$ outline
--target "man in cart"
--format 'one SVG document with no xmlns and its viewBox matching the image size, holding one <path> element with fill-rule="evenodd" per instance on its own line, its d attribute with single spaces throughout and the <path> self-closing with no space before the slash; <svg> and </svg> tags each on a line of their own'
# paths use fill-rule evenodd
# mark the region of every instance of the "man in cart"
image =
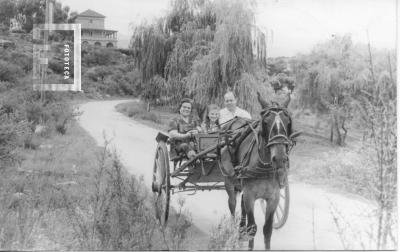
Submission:
<svg viewBox="0 0 400 252">
<path fill-rule="evenodd" d="M 220 110 L 220 114 L 219 123 L 222 124 L 227 122 L 235 117 L 240 117 L 248 119 L 251 119 L 251 116 L 247 111 L 240 108 L 236 106 L 237 102 L 235 96 L 233 92 L 229 91 L 224 96 L 224 102 L 225 108 L 224 108 Z"/>
</svg>

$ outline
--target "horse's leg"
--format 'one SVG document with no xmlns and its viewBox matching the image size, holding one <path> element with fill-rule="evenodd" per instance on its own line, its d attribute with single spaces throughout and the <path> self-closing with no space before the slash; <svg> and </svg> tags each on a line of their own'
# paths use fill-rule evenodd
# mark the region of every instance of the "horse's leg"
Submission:
<svg viewBox="0 0 400 252">
<path fill-rule="evenodd" d="M 241 235 L 245 233 L 246 231 L 246 219 L 247 221 L 245 207 L 244 203 L 243 194 L 241 196 L 241 218 L 240 222 L 239 229 Z"/>
<path fill-rule="evenodd" d="M 266 220 L 263 229 L 264 238 L 265 248 L 266 250 L 270 250 L 270 243 L 272 234 L 273 224 L 273 219 L 275 211 L 272 212 L 265 216 Z"/>
<path fill-rule="evenodd" d="M 229 152 L 225 146 L 221 151 L 220 160 L 219 164 L 221 169 L 223 170 L 223 172 L 225 179 L 225 188 L 229 198 L 228 199 L 228 203 L 231 214 L 234 218 L 235 213 L 236 203 L 236 195 L 234 181 L 233 177 L 234 175 L 234 170 Z"/>
<path fill-rule="evenodd" d="M 250 193 L 246 191 L 244 191 L 243 195 L 245 210 L 247 214 L 247 231 L 249 238 L 249 250 L 253 250 L 254 246 L 254 238 L 256 234 L 257 230 L 257 226 L 255 222 L 254 213 L 254 209 L 255 197 Z"/>
<path fill-rule="evenodd" d="M 230 178 L 226 177 L 225 178 L 225 188 L 228 195 L 228 203 L 229 209 L 231 213 L 231 215 L 234 219 L 235 214 L 236 204 L 236 194 L 233 182 Z"/>
<path fill-rule="evenodd" d="M 270 250 L 270 245 L 273 227 L 273 219 L 278 202 L 278 200 L 267 200 L 267 205 L 265 213 L 265 223 L 263 229 L 264 238 L 265 248 L 266 250 Z"/>
<path fill-rule="evenodd" d="M 231 213 L 231 215 L 234 219 L 235 215 L 236 203 L 236 193 L 233 189 L 233 192 L 229 192 L 229 197 L 228 201 L 229 209 Z"/>
</svg>

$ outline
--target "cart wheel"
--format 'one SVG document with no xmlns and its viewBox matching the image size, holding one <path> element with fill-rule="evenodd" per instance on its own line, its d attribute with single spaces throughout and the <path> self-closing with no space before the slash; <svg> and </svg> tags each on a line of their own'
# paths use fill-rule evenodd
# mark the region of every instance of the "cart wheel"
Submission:
<svg viewBox="0 0 400 252">
<path fill-rule="evenodd" d="M 169 163 L 168 150 L 165 142 L 160 141 L 156 149 L 153 173 L 152 189 L 154 193 L 154 201 L 155 205 L 156 217 L 159 221 L 161 226 L 165 228 L 168 218 L 169 212 L 170 190 L 170 176 Z"/>
<path fill-rule="evenodd" d="M 276 230 L 282 227 L 286 222 L 288 217 L 289 211 L 290 194 L 289 189 L 289 185 L 290 184 L 286 183 L 286 186 L 280 190 L 280 197 L 277 209 L 276 210 L 274 215 L 273 226 Z"/>
</svg>

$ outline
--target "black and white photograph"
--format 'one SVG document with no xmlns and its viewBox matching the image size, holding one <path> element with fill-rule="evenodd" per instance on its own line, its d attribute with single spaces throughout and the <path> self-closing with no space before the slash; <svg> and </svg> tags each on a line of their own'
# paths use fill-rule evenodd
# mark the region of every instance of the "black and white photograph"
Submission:
<svg viewBox="0 0 400 252">
<path fill-rule="evenodd" d="M 335 250 L 394 251 L 398 249 L 397 112 L 399 6 L 399 0 L 38 0 L 0 0 L 0 251 L 238 251 L 255 250 L 318 251 Z"/>
</svg>

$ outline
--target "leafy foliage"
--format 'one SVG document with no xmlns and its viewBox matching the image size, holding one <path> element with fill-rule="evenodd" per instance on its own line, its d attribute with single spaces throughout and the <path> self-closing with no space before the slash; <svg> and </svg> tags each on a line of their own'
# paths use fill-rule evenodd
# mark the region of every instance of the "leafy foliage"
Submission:
<svg viewBox="0 0 400 252">
<path fill-rule="evenodd" d="M 0 0 L 0 24 L 2 24 L 6 30 L 7 28 L 8 30 L 10 23 L 10 19 L 14 17 L 16 13 L 16 4 L 14 0 Z"/>
<path fill-rule="evenodd" d="M 367 49 L 366 47 L 353 45 L 352 38 L 348 35 L 343 36 L 338 36 L 325 43 L 315 46 L 311 54 L 298 56 L 291 61 L 291 67 L 299 89 L 300 103 L 301 106 L 310 108 L 320 113 L 329 113 L 331 126 L 331 142 L 336 135 L 336 144 L 344 146 L 348 128 L 345 124 L 352 119 L 354 108 L 354 99 L 358 97 L 365 91 L 371 91 L 371 83 L 374 82 L 374 72 L 369 71 Z M 376 58 L 380 58 L 374 65 L 375 73 L 381 73 L 387 64 L 381 57 Z M 378 56 L 383 52 L 376 52 Z"/>
<path fill-rule="evenodd" d="M 22 73 L 22 69 L 18 66 L 14 64 L 11 64 L 3 60 L 0 60 L 0 81 L 16 82 L 18 78 L 21 74 Z"/>
<path fill-rule="evenodd" d="M 131 48 L 136 59 L 135 63 L 142 73 L 142 79 L 145 86 L 154 84 L 153 76 L 158 76 L 165 80 L 166 91 L 164 95 L 170 98 L 170 104 L 176 104 L 182 97 L 189 96 L 201 103 L 220 101 L 223 93 L 230 89 L 235 91 L 239 95 L 240 104 L 248 108 L 252 106 L 239 90 L 243 88 L 239 86 L 247 75 L 252 75 L 256 83 L 262 82 L 260 73 L 255 73 L 265 71 L 266 61 L 265 35 L 255 26 L 254 13 L 249 2 L 231 1 L 215 1 L 185 0 L 183 1 L 173 1 L 172 6 L 168 14 L 151 25 L 143 24 L 136 27 L 131 42 Z M 254 93 L 256 86 L 248 86 L 252 91 L 246 94 Z M 160 95 L 155 93 L 153 97 L 146 95 L 152 99 L 158 99 Z"/>
<path fill-rule="evenodd" d="M 105 48 L 88 47 L 82 50 L 82 65 L 86 67 L 101 66 L 105 66 L 112 65 L 118 63 L 119 60 L 121 56 L 121 54 L 114 50 L 112 50 Z"/>
<path fill-rule="evenodd" d="M 359 98 L 357 104 L 359 115 L 368 133 L 368 138 L 372 141 L 372 146 L 367 145 L 365 149 L 366 157 L 366 164 L 370 172 L 369 187 L 374 199 L 378 203 L 379 207 L 376 213 L 377 220 L 376 233 L 376 249 L 384 249 L 390 247 L 398 242 L 394 236 L 396 227 L 397 197 L 397 129 L 396 92 L 396 84 L 391 77 L 390 70 L 380 74 L 379 78 L 374 86 L 370 87 L 374 90 L 370 93 L 365 91 Z"/>
<path fill-rule="evenodd" d="M 26 32 L 30 32 L 33 28 L 34 24 L 42 24 L 45 20 L 45 16 L 46 2 L 41 0 L 18 0 L 16 3 L 16 16 L 17 20 L 21 23 L 22 27 Z M 67 23 L 69 16 L 69 7 L 67 6 L 63 7 L 60 2 L 56 2 L 54 6 L 54 23 Z"/>
</svg>

